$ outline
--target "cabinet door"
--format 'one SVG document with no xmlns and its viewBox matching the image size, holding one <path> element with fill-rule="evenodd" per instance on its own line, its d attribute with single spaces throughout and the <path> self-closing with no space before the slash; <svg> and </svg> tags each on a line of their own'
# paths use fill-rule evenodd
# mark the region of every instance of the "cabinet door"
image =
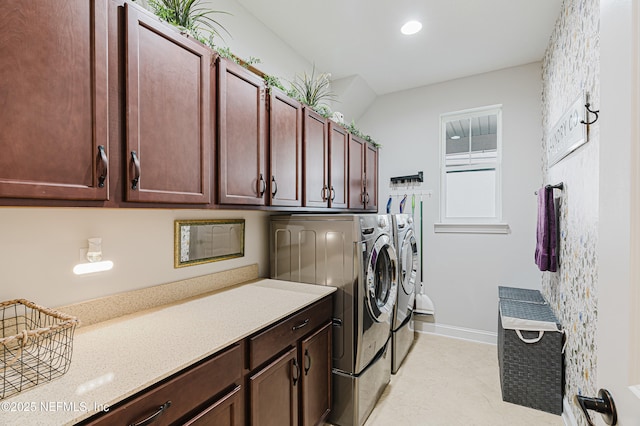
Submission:
<svg viewBox="0 0 640 426">
<path fill-rule="evenodd" d="M 241 419 L 241 386 L 238 386 L 227 394 L 222 397 L 196 415 L 181 424 L 185 426 L 239 426 L 242 424 Z"/>
<path fill-rule="evenodd" d="M 346 208 L 348 203 L 348 146 L 349 134 L 347 130 L 336 124 L 329 122 L 329 157 L 330 161 L 329 174 L 329 206 L 336 208 Z"/>
<path fill-rule="evenodd" d="M 0 198 L 33 198 L 71 200 L 108 200 L 107 157 L 109 153 L 107 125 L 107 90 L 106 1 L 72 0 L 64 2 L 46 1 L 3 0 L 0 13 L 0 106 Z"/>
<path fill-rule="evenodd" d="M 266 139 L 266 92 L 264 80 L 242 67 L 230 61 L 221 58 L 218 63 L 218 100 L 219 188 L 219 203 L 227 204 L 265 205 L 265 192 L 268 188 L 265 153 Z"/>
<path fill-rule="evenodd" d="M 300 103 L 288 97 L 277 90 L 273 88 L 270 98 L 270 169 L 269 188 L 270 205 L 279 206 L 302 206 L 302 108 Z"/>
<path fill-rule="evenodd" d="M 249 378 L 250 394 L 250 425 L 255 426 L 282 426 L 298 424 L 298 392 L 300 376 L 300 368 L 297 358 L 297 348 L 293 348 L 272 363 Z"/>
<path fill-rule="evenodd" d="M 310 108 L 305 107 L 303 110 L 303 124 L 304 132 L 303 141 L 304 149 L 303 147 L 304 159 L 303 163 L 304 177 L 304 206 L 309 207 L 328 207 L 328 157 L 329 153 L 328 146 L 328 141 L 327 120 L 315 112 Z"/>
<path fill-rule="evenodd" d="M 128 201 L 149 202 L 166 202 L 207 204 L 211 201 L 210 180 L 211 147 L 212 141 L 210 111 L 210 81 L 211 53 L 207 48 L 183 36 L 153 16 L 129 4 L 125 4 L 127 20 L 126 37 L 126 106 L 127 184 L 126 197 Z"/>
<path fill-rule="evenodd" d="M 348 150 L 349 162 L 348 178 L 349 184 L 349 208 L 354 209 L 365 209 L 365 182 L 364 178 L 365 174 L 365 141 L 355 136 L 350 135 L 349 140 L 349 152 Z"/>
<path fill-rule="evenodd" d="M 365 167 L 365 188 L 366 210 L 377 211 L 378 207 L 378 149 L 370 144 L 366 142 Z"/>
<path fill-rule="evenodd" d="M 303 372 L 301 376 L 301 426 L 315 426 L 325 419 L 331 408 L 331 324 L 329 323 L 301 342 L 302 366 Z"/>
</svg>

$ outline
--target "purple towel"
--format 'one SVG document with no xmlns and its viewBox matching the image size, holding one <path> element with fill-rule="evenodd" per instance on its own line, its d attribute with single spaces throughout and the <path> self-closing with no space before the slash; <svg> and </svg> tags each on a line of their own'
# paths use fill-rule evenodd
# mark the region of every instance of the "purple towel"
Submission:
<svg viewBox="0 0 640 426">
<path fill-rule="evenodd" d="M 553 188 L 549 187 L 539 188 L 538 195 L 537 241 L 535 253 L 535 262 L 541 271 L 549 271 L 553 272 L 557 271 L 558 262 L 557 245 L 557 220 L 554 202 Z"/>
</svg>

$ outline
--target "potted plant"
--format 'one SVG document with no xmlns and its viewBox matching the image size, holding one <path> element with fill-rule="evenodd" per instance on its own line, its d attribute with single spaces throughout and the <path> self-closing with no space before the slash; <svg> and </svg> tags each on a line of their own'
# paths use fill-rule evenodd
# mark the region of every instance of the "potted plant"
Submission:
<svg viewBox="0 0 640 426">
<path fill-rule="evenodd" d="M 305 72 L 301 75 L 296 75 L 294 81 L 290 82 L 291 86 L 290 95 L 303 103 L 304 103 L 320 113 L 329 113 L 330 111 L 326 101 L 333 101 L 337 99 L 335 94 L 331 91 L 330 84 L 330 73 L 322 73 L 316 76 L 314 65 L 310 75 Z"/>
<path fill-rule="evenodd" d="M 228 14 L 227 12 L 212 10 L 203 7 L 199 4 L 201 0 L 147 0 L 149 5 L 153 11 L 159 18 L 176 26 L 186 33 L 192 36 L 200 41 L 213 47 L 213 36 L 223 38 L 220 30 L 229 35 L 231 34 L 222 25 L 211 16 L 214 14 Z M 210 33 L 208 38 L 203 37 L 200 33 L 201 30 Z"/>
</svg>

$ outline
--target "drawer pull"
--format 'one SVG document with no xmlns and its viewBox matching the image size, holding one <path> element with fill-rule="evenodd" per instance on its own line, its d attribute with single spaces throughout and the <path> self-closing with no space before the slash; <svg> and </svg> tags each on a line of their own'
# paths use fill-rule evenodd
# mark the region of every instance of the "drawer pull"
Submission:
<svg viewBox="0 0 640 426">
<path fill-rule="evenodd" d="M 146 418 L 138 422 L 131 423 L 130 426 L 146 426 L 152 423 L 158 419 L 171 405 L 171 401 L 168 401 L 159 407 L 157 411 Z"/>
<path fill-rule="evenodd" d="M 300 329 L 304 327 L 309 323 L 309 319 L 307 318 L 302 322 L 292 327 L 292 331 L 294 331 Z"/>
</svg>

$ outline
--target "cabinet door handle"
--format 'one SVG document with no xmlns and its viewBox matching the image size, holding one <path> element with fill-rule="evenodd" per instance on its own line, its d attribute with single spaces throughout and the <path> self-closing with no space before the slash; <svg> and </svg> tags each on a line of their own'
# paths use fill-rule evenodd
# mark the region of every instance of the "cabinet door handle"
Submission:
<svg viewBox="0 0 640 426">
<path fill-rule="evenodd" d="M 330 188 L 330 193 L 331 197 L 330 200 L 333 201 L 334 201 L 335 197 L 335 190 L 333 186 L 333 184 Z"/>
<path fill-rule="evenodd" d="M 296 386 L 300 376 L 300 367 L 297 361 L 297 358 L 294 358 L 293 361 L 293 365 L 294 369 L 292 373 L 292 376 L 293 386 Z"/>
<path fill-rule="evenodd" d="M 158 410 L 146 418 L 138 422 L 131 423 L 129 426 L 146 426 L 152 423 L 158 419 L 171 405 L 171 401 L 167 401 L 157 409 Z"/>
<path fill-rule="evenodd" d="M 322 192 L 321 191 L 322 201 L 327 201 L 327 196 L 326 194 L 328 189 L 326 185 L 323 185 Z"/>
<path fill-rule="evenodd" d="M 365 195 L 365 203 L 368 204 L 369 204 L 369 200 L 370 200 L 368 192 L 366 192 Z"/>
<path fill-rule="evenodd" d="M 132 185 L 131 188 L 132 190 L 136 190 L 138 189 L 138 185 L 141 173 L 140 172 L 140 162 L 138 157 L 136 151 L 131 151 L 131 160 L 134 170 L 134 177 L 131 181 Z"/>
<path fill-rule="evenodd" d="M 98 145 L 98 159 L 97 166 L 102 169 L 99 176 L 98 181 L 98 187 L 103 189 L 105 182 L 108 172 L 108 160 L 107 156 L 105 152 L 105 147 L 102 145 Z"/>
<path fill-rule="evenodd" d="M 262 197 L 266 191 L 266 181 L 265 181 L 262 173 L 260 173 L 259 178 L 259 184 L 260 186 L 258 192 L 258 197 Z"/>
<path fill-rule="evenodd" d="M 277 183 L 274 176 L 272 176 L 272 188 L 275 184 L 275 189 L 272 189 L 272 198 L 273 197 L 275 197 L 277 193 L 278 189 Z"/>
<path fill-rule="evenodd" d="M 292 331 L 294 331 L 300 329 L 304 327 L 309 323 L 309 319 L 307 318 L 302 322 L 292 327 Z"/>
<path fill-rule="evenodd" d="M 305 356 L 305 365 L 304 370 L 305 376 L 307 376 L 311 366 L 311 358 L 308 352 L 308 349 L 305 349 L 304 358 Z"/>
</svg>

